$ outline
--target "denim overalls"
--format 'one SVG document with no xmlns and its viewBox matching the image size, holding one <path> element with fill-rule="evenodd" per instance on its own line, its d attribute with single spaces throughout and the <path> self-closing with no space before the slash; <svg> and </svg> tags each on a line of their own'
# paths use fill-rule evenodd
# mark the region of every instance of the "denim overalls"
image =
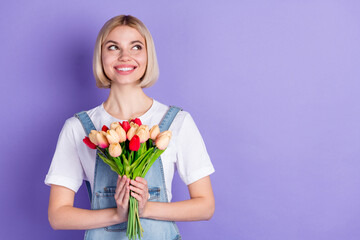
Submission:
<svg viewBox="0 0 360 240">
<path fill-rule="evenodd" d="M 91 208 L 92 210 L 118 207 L 117 206 L 114 197 L 114 195 L 118 177 L 117 173 L 113 172 L 108 165 L 103 162 L 96 153 L 96 161 L 94 177 L 93 195 L 91 191 L 90 183 L 86 181 L 88 191 L 91 202 Z M 164 221 L 140 218 L 140 221 L 144 231 L 142 240 L 172 240 L 181 239 L 177 226 L 174 221 Z M 168 202 L 168 198 L 166 192 L 164 175 L 162 162 L 160 156 L 154 163 L 148 172 L 145 178 L 148 183 L 149 197 L 148 201 L 164 202 Z M 127 222 L 102 228 L 86 230 L 84 240 L 115 240 L 128 239 L 126 235 Z M 161 132 L 169 129 L 169 128 L 177 113 L 182 110 L 180 108 L 171 106 L 163 118 L 159 126 Z M 85 111 L 75 114 L 75 115 L 80 121 L 88 137 L 91 130 L 96 130 L 92 122 L 87 113 Z"/>
</svg>

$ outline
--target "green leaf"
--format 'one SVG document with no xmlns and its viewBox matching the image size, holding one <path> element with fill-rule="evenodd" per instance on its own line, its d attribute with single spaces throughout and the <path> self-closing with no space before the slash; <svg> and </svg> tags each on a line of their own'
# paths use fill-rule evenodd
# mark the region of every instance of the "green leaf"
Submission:
<svg viewBox="0 0 360 240">
<path fill-rule="evenodd" d="M 154 150 L 153 149 L 149 149 L 149 150 L 145 152 L 134 161 L 131 165 L 131 171 L 142 161 L 147 159 L 148 155 L 152 153 L 150 152 Z"/>
<path fill-rule="evenodd" d="M 121 175 L 122 171 L 119 169 L 118 168 L 116 164 L 110 160 L 106 158 L 99 153 L 98 152 L 99 157 L 107 164 L 109 165 L 112 170 L 120 175 Z"/>
<path fill-rule="evenodd" d="M 150 158 L 149 157 L 147 164 L 143 167 L 145 167 L 143 171 L 142 172 L 141 177 L 144 178 L 154 162 L 159 158 L 159 156 L 166 150 L 160 150 L 156 148 L 154 152 Z"/>
<path fill-rule="evenodd" d="M 125 175 L 131 179 L 132 179 L 130 173 L 130 165 L 128 160 L 123 154 L 122 156 L 124 165 Z"/>
</svg>

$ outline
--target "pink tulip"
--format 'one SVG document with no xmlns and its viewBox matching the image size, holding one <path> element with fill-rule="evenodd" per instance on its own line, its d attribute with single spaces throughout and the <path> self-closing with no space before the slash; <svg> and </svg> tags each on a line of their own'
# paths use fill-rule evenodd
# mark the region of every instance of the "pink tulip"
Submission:
<svg viewBox="0 0 360 240">
<path fill-rule="evenodd" d="M 96 136 L 96 137 L 99 147 L 103 148 L 107 148 L 109 145 L 109 144 L 106 137 L 106 132 L 102 131 L 101 131 L 97 133 Z"/>
</svg>

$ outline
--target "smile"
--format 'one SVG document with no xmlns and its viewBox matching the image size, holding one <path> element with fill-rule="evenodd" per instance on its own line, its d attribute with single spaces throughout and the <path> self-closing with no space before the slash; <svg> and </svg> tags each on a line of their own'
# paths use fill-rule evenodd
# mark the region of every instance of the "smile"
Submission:
<svg viewBox="0 0 360 240">
<path fill-rule="evenodd" d="M 125 67 L 123 68 L 116 68 L 117 70 L 125 72 L 128 71 L 130 71 L 136 68 L 134 67 Z"/>
<path fill-rule="evenodd" d="M 115 66 L 114 68 L 118 74 L 122 75 L 126 75 L 130 74 L 136 70 L 137 66 L 131 65 L 117 65 L 119 66 Z"/>
</svg>

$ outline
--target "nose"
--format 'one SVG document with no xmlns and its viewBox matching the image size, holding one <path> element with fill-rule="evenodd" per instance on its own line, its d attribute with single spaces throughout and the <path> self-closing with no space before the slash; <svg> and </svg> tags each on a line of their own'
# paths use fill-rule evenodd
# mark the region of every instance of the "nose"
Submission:
<svg viewBox="0 0 360 240">
<path fill-rule="evenodd" d="M 127 51 L 120 51 L 119 53 L 118 60 L 121 61 L 129 61 L 131 57 L 130 56 L 129 52 Z"/>
</svg>

